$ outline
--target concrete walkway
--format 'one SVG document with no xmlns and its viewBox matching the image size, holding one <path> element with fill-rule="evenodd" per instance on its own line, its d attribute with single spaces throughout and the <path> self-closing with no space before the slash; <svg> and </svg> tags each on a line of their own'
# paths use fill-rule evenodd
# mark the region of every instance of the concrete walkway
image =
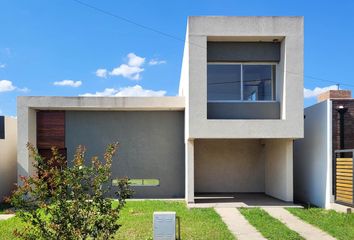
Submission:
<svg viewBox="0 0 354 240">
<path fill-rule="evenodd" d="M 200 193 L 195 195 L 195 203 L 189 203 L 188 206 L 190 208 L 238 208 L 245 207 L 249 208 L 256 207 L 294 207 L 298 208 L 302 206 L 287 202 L 285 202 L 267 195 L 259 193 L 216 193 L 212 194 L 204 193 Z"/>
<path fill-rule="evenodd" d="M 238 240 L 263 240 L 265 239 L 243 216 L 237 209 L 233 208 L 215 208 L 215 210 L 221 217 L 230 230 Z"/>
<path fill-rule="evenodd" d="M 15 216 L 15 214 L 0 214 L 0 220 L 6 220 L 11 218 Z"/>
<path fill-rule="evenodd" d="M 293 215 L 289 212 L 283 208 L 277 208 L 263 207 L 263 209 L 267 212 L 273 217 L 279 220 L 286 225 L 291 229 L 297 232 L 303 237 L 308 240 L 334 240 L 336 239 L 324 232 L 318 228 L 305 222 L 301 220 L 297 217 Z"/>
<path fill-rule="evenodd" d="M 335 211 L 343 213 L 347 213 L 348 209 L 349 210 L 353 213 L 354 213 L 354 208 L 339 204 L 335 203 L 332 203 L 331 205 L 331 209 L 335 210 Z"/>
</svg>

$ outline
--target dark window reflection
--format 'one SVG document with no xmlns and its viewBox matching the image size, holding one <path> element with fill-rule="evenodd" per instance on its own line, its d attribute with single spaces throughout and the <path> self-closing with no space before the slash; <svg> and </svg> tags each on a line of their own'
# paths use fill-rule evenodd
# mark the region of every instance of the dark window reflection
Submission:
<svg viewBox="0 0 354 240">
<path fill-rule="evenodd" d="M 273 70 L 271 65 L 243 65 L 243 100 L 250 101 L 273 100 L 273 83 L 272 79 L 273 74 Z"/>
<path fill-rule="evenodd" d="M 207 81 L 208 85 L 207 88 L 207 96 L 208 100 L 241 100 L 241 65 L 229 64 L 222 65 L 220 64 L 208 64 L 207 73 Z"/>
</svg>

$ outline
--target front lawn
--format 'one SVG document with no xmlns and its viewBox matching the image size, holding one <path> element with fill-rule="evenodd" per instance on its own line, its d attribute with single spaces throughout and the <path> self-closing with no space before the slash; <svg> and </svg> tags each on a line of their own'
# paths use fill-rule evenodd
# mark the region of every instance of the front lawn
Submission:
<svg viewBox="0 0 354 240">
<path fill-rule="evenodd" d="M 128 201 L 121 213 L 119 221 L 122 226 L 119 230 L 115 238 L 115 239 L 130 240 L 141 239 L 143 240 L 152 239 L 153 211 L 175 211 L 177 215 L 181 218 L 181 239 L 201 239 L 205 240 L 224 239 L 222 240 L 235 239 L 229 231 L 217 213 L 212 209 L 188 209 L 183 201 L 147 201 Z M 16 217 L 15 217 L 8 220 L 0 221 L 0 239 L 13 239 L 12 233 L 15 228 L 21 228 L 24 224 Z"/>
<path fill-rule="evenodd" d="M 324 231 L 328 233 L 334 237 L 340 240 L 354 240 L 354 214 L 339 213 L 333 210 L 326 210 L 319 208 L 300 209 L 298 208 L 288 208 L 287 210 L 296 216 L 309 223 L 318 227 Z"/>
<path fill-rule="evenodd" d="M 251 224 L 262 234 L 265 238 L 273 240 L 298 240 L 303 239 L 298 233 L 288 228 L 288 227 L 278 220 L 269 215 L 267 212 L 259 208 L 239 208 L 241 213 L 249 222 Z"/>
<path fill-rule="evenodd" d="M 229 231 L 217 213 L 212 209 L 188 209 L 183 201 L 148 201 L 129 201 L 122 212 L 119 222 L 123 225 L 116 236 L 116 239 L 128 239 L 132 240 L 137 239 L 152 239 L 152 227 L 153 221 L 152 217 L 154 211 L 175 211 L 177 215 L 181 218 L 181 239 L 198 239 L 209 240 L 221 239 L 225 240 L 230 239 L 235 239 Z"/>
<path fill-rule="evenodd" d="M 0 239 L 3 240 L 18 239 L 14 237 L 13 233 L 16 228 L 20 229 L 24 227 L 24 225 L 20 220 L 19 218 L 15 217 L 14 217 L 7 220 L 0 220 Z"/>
</svg>

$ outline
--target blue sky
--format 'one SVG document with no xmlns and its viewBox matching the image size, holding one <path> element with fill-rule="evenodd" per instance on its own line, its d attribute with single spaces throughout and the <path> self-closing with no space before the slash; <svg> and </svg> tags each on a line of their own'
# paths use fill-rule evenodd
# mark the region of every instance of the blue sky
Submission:
<svg viewBox="0 0 354 240">
<path fill-rule="evenodd" d="M 16 96 L 23 95 L 76 96 L 85 94 L 116 95 L 177 95 L 183 48 L 183 42 L 163 36 L 85 7 L 72 0 L 61 1 L 57 0 L 46 1 L 34 0 L 0 0 L 0 115 L 16 115 Z M 192 15 L 286 16 L 305 16 L 305 88 L 309 89 L 305 95 L 314 95 L 313 89 L 317 87 L 322 89 L 334 83 L 318 80 L 323 79 L 351 85 L 341 85 L 341 88 L 354 90 L 354 77 L 351 71 L 354 67 L 354 1 L 287 1 L 281 0 L 253 1 L 200 0 L 186 1 L 148 1 L 144 0 L 128 1 L 105 1 L 81 0 L 89 4 L 184 40 L 187 16 Z M 305 99 L 305 105 L 313 104 L 315 97 Z"/>
</svg>

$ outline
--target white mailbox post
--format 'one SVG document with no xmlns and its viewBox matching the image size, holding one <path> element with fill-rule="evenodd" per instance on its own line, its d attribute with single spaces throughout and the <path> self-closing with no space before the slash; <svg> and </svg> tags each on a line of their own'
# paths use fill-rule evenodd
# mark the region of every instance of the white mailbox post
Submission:
<svg viewBox="0 0 354 240">
<path fill-rule="evenodd" d="M 176 238 L 176 213 L 174 212 L 154 212 L 153 217 L 153 234 L 154 240 L 175 240 Z"/>
</svg>

